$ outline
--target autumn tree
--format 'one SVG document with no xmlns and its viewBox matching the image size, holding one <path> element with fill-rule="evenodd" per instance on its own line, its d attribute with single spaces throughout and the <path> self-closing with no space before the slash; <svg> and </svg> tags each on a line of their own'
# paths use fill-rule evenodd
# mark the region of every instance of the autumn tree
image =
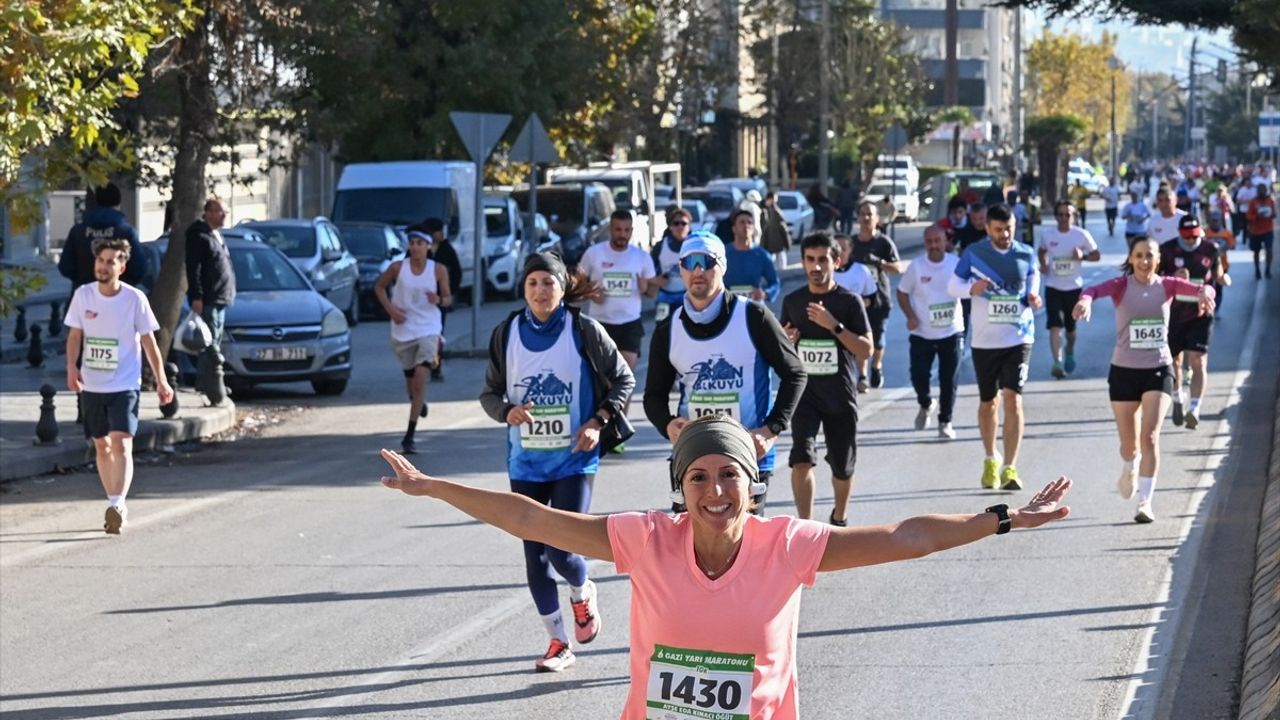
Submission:
<svg viewBox="0 0 1280 720">
<path fill-rule="evenodd" d="M 1231 82 L 1208 97 L 1205 108 L 1207 116 L 1207 145 L 1211 148 L 1221 145 L 1226 147 L 1229 157 L 1239 159 L 1249 158 L 1251 154 L 1250 145 L 1258 141 L 1258 115 L 1260 103 L 1254 103 L 1252 108 L 1246 107 L 1246 88 L 1242 82 Z"/>
<path fill-rule="evenodd" d="M 1045 205 L 1050 205 L 1063 197 L 1067 162 L 1066 152 L 1075 147 L 1083 138 L 1088 124 L 1085 120 L 1072 114 L 1062 114 L 1033 117 L 1027 124 L 1025 131 L 1026 143 L 1035 149 L 1040 176 L 1041 196 L 1045 201 Z"/>
<path fill-rule="evenodd" d="M 167 48 L 196 17 L 190 0 L 100 0 L 90 3 L 73 0 L 36 0 L 0 5 L 0 123 L 0 201 L 15 208 L 20 216 L 30 215 L 45 191 L 75 181 L 81 186 L 99 185 L 116 172 L 132 167 L 136 158 L 132 137 L 122 129 L 118 114 L 120 105 L 139 93 L 139 77 L 153 48 Z M 25 160 L 30 175 L 18 179 Z"/>
<path fill-rule="evenodd" d="M 1105 155 L 1106 145 L 1111 126 L 1112 101 L 1111 90 L 1113 79 L 1115 83 L 1115 112 L 1117 133 L 1122 136 L 1132 123 L 1131 76 L 1121 67 L 1113 69 L 1108 65 L 1116 50 L 1117 37 L 1106 32 L 1097 44 L 1075 33 L 1055 34 L 1046 29 L 1027 48 L 1027 79 L 1028 113 L 1034 116 L 1073 114 L 1084 122 L 1082 149 L 1091 159 L 1098 154 Z"/>
</svg>

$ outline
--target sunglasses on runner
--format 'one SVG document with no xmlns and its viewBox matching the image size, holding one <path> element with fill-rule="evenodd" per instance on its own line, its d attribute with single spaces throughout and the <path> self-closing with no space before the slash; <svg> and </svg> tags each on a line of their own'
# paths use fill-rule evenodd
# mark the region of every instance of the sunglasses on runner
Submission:
<svg viewBox="0 0 1280 720">
<path fill-rule="evenodd" d="M 680 264 L 683 269 L 690 272 L 700 269 L 704 271 L 709 271 L 717 265 L 717 261 L 715 257 L 701 253 L 695 253 L 680 259 Z"/>
<path fill-rule="evenodd" d="M 673 221 L 667 224 L 671 226 L 686 226 L 690 224 L 685 221 Z"/>
</svg>

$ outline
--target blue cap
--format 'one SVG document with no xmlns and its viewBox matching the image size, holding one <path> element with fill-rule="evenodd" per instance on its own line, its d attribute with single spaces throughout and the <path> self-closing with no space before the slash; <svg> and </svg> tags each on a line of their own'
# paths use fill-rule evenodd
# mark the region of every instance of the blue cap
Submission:
<svg viewBox="0 0 1280 720">
<path fill-rule="evenodd" d="M 700 230 L 692 233 L 682 242 L 680 253 L 681 259 L 693 254 L 706 254 L 722 261 L 726 258 L 724 243 L 714 234 L 705 230 Z"/>
</svg>

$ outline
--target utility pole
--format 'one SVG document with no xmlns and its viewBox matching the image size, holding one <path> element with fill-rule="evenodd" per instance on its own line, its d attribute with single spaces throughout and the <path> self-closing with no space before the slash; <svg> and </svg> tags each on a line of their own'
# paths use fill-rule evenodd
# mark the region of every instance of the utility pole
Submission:
<svg viewBox="0 0 1280 720">
<path fill-rule="evenodd" d="M 1195 123 L 1196 107 L 1196 60 L 1198 37 L 1194 37 L 1190 53 L 1189 70 L 1188 100 L 1184 131 L 1183 161 L 1190 159 L 1192 137 L 1192 127 Z"/>
<path fill-rule="evenodd" d="M 829 53 L 830 17 L 829 0 L 819 0 L 820 5 L 819 68 L 819 109 L 818 128 L 819 136 L 818 181 L 821 192 L 824 196 L 828 192 L 830 149 L 830 60 Z"/>
<path fill-rule="evenodd" d="M 950 107 L 959 105 L 958 92 L 958 64 L 957 55 L 958 33 L 958 0 L 946 0 L 945 11 L 945 46 L 944 105 Z"/>
<path fill-rule="evenodd" d="M 1020 171 L 1024 168 L 1022 160 L 1023 156 L 1021 149 L 1023 142 L 1023 105 L 1022 88 L 1023 20 L 1021 7 L 1014 7 L 1014 42 L 1012 142 L 1014 150 L 1014 168 Z"/>
<path fill-rule="evenodd" d="M 1113 177 L 1118 177 L 1117 153 L 1116 116 L 1116 75 L 1120 66 L 1119 61 L 1113 56 L 1109 63 L 1111 71 L 1111 105 L 1109 147 L 1110 170 L 1109 175 Z"/>
<path fill-rule="evenodd" d="M 770 119 L 768 141 L 770 187 L 777 188 L 781 186 L 781 177 L 782 155 L 779 141 L 780 135 L 777 113 L 778 94 L 777 92 L 779 65 L 779 25 L 777 17 L 778 8 L 774 7 L 771 37 L 771 60 L 769 98 L 769 115 Z"/>
</svg>

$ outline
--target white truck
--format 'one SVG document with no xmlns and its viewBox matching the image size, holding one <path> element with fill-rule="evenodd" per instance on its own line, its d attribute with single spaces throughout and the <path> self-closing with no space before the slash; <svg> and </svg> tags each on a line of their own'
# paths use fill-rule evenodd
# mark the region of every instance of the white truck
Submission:
<svg viewBox="0 0 1280 720">
<path fill-rule="evenodd" d="M 682 183 L 681 166 L 677 163 L 656 163 L 645 161 L 619 163 L 593 163 L 585 167 L 566 167 L 552 168 L 547 171 L 547 179 L 550 184 L 561 184 L 597 182 L 608 186 L 614 197 L 616 208 L 631 211 L 633 216 L 633 241 L 647 251 L 660 240 L 666 229 L 665 214 L 659 210 L 656 200 L 657 176 L 669 176 L 678 200 Z"/>
<path fill-rule="evenodd" d="M 465 161 L 403 161 L 350 164 L 343 169 L 337 186 L 331 219 L 336 222 L 380 222 L 402 229 L 434 216 L 445 223 L 447 236 L 458 256 L 462 271 L 462 288 L 471 287 L 474 281 L 474 243 L 477 231 L 484 242 L 486 238 L 484 227 L 477 228 L 475 206 L 476 187 L 475 164 Z"/>
</svg>

